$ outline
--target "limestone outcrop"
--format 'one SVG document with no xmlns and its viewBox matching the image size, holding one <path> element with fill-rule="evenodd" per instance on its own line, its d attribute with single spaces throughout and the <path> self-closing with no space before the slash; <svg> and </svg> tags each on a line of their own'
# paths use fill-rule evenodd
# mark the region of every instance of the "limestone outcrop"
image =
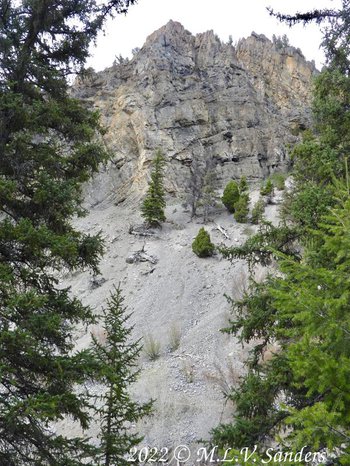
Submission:
<svg viewBox="0 0 350 466">
<path fill-rule="evenodd" d="M 299 50 L 290 47 L 280 50 L 265 37 L 254 33 L 234 46 L 220 41 L 213 31 L 193 35 L 177 22 L 171 21 L 148 37 L 143 47 L 129 60 L 116 64 L 102 72 L 94 73 L 74 85 L 74 95 L 86 101 L 101 112 L 107 131 L 102 139 L 114 156 L 112 160 L 89 187 L 90 202 L 100 202 L 111 196 L 117 202 L 141 195 L 146 187 L 152 158 L 156 148 L 161 148 L 168 159 L 166 178 L 166 188 L 169 193 L 177 194 L 185 192 L 194 158 L 201 164 L 211 158 L 215 163 L 219 181 L 223 185 L 229 179 L 245 175 L 251 180 L 261 179 L 276 170 L 286 170 L 289 163 L 287 147 L 296 141 L 298 133 L 310 123 L 310 100 L 311 78 L 316 72 L 314 64 L 306 61 Z"/>
</svg>

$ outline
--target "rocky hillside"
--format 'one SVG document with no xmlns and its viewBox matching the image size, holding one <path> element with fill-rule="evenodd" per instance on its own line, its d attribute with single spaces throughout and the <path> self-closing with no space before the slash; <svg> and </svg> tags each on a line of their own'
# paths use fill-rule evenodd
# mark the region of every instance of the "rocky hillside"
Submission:
<svg viewBox="0 0 350 466">
<path fill-rule="evenodd" d="M 193 161 L 215 160 L 221 188 L 226 180 L 245 174 L 253 182 L 276 170 L 285 170 L 288 165 L 287 143 L 295 141 L 297 132 L 309 124 L 310 81 L 316 69 L 295 49 L 290 47 L 280 50 L 265 37 L 254 34 L 236 45 L 223 44 L 212 31 L 194 36 L 178 23 L 172 21 L 150 36 L 131 61 L 118 64 L 100 73 L 94 73 L 87 79 L 76 83 L 73 93 L 101 111 L 107 131 L 103 137 L 114 158 L 86 188 L 87 218 L 77 220 L 77 226 L 85 232 L 94 233 L 101 231 L 106 243 L 106 253 L 101 264 L 101 276 L 93 278 L 87 273 L 62 275 L 62 283 L 71 286 L 72 293 L 97 310 L 104 305 L 111 289 L 120 283 L 132 316 L 135 338 L 144 338 L 145 348 L 140 361 L 141 377 L 132 390 L 139 400 L 156 399 L 154 415 L 136 426 L 148 445 L 172 448 L 183 443 L 197 449 L 199 439 L 208 439 L 210 430 L 220 422 L 232 418 L 233 407 L 222 395 L 235 385 L 242 373 L 246 352 L 234 337 L 219 332 L 228 323 L 230 306 L 223 294 L 239 298 L 247 282 L 247 268 L 241 260 L 232 265 L 218 254 L 209 259 L 200 259 L 193 254 L 191 244 L 202 224 L 202 217 L 192 220 L 181 200 Z M 165 225 L 155 235 L 146 237 L 135 234 L 129 227 L 141 224 L 138 199 L 146 189 L 151 157 L 159 146 L 168 159 L 166 179 L 168 195 Z M 237 223 L 223 207 L 218 206 L 206 228 L 215 244 L 240 245 L 258 227 Z M 103 329 L 98 326 L 78 329 L 76 343 L 81 349 L 89 344 L 91 331 L 103 340 Z M 150 336 L 159 344 L 159 358 L 153 361 L 146 354 Z M 266 218 L 272 222 L 278 218 L 277 205 L 267 205 L 265 211 Z M 64 422 L 57 428 L 71 435 L 76 427 L 70 422 Z M 259 198 L 259 190 L 250 187 L 252 204 Z M 141 250 L 146 256 L 145 262 L 131 260 Z M 87 433 L 96 438 L 97 429 Z M 224 236 L 218 225 L 222 226 L 228 234 Z"/>
<path fill-rule="evenodd" d="M 212 429 L 222 422 L 231 421 L 233 413 L 233 405 L 224 396 L 238 381 L 244 370 L 243 364 L 248 352 L 234 336 L 221 333 L 220 329 L 227 327 L 231 316 L 229 303 L 224 295 L 240 298 L 247 283 L 248 271 L 244 261 L 236 261 L 233 265 L 219 254 L 207 259 L 200 259 L 192 252 L 191 243 L 203 225 L 201 217 L 191 221 L 189 212 L 175 199 L 168 199 L 166 214 L 167 219 L 162 228 L 149 237 L 129 233 L 129 225 L 139 225 L 142 221 L 139 210 L 128 207 L 124 203 L 117 206 L 110 200 L 90 208 L 87 217 L 77 220 L 76 226 L 84 232 L 95 234 L 101 230 L 106 246 L 106 252 L 100 264 L 101 275 L 93 279 L 88 272 L 62 275 L 61 280 L 63 285 L 71 286 L 72 293 L 98 312 L 105 303 L 114 286 L 121 285 L 129 311 L 133 313 L 130 322 L 134 327 L 132 335 L 133 339 L 143 338 L 144 349 L 139 361 L 141 371 L 138 382 L 132 387 L 134 398 L 144 401 L 154 399 L 154 413 L 136 426 L 138 431 L 145 437 L 142 446 L 146 445 L 172 449 L 184 443 L 195 452 L 202 444 L 199 440 L 208 440 Z M 237 224 L 229 213 L 222 206 L 211 212 L 211 220 L 205 227 L 215 244 L 240 245 L 258 228 L 254 225 Z M 81 327 L 76 334 L 76 346 L 81 349 L 89 345 L 91 331 L 102 343 L 104 339 L 103 328 L 99 324 L 89 328 Z M 81 433 L 76 424 L 69 419 L 59 425 L 57 430 L 71 436 Z M 277 205 L 267 205 L 264 216 L 270 221 L 276 221 Z M 159 358 L 150 361 L 150 337 L 159 347 Z M 96 438 L 99 430 L 93 426 L 85 435 Z M 258 199 L 259 191 L 250 191 L 252 204 Z M 142 249 L 145 253 L 140 261 L 131 259 Z M 263 271 L 258 269 L 256 279 L 263 277 Z M 227 238 L 218 229 L 218 225 L 226 230 Z M 101 386 L 91 388 L 96 393 L 101 393 Z M 194 460 L 185 466 L 197 464 Z M 171 466 L 178 464 L 172 461 Z"/>
<path fill-rule="evenodd" d="M 265 37 L 254 33 L 248 38 L 240 41 L 236 47 L 224 43 L 211 31 L 194 36 L 179 23 L 171 21 L 148 37 L 145 44 L 130 61 L 125 61 L 76 83 L 73 93 L 101 111 L 107 130 L 104 141 L 113 154 L 113 161 L 89 191 L 92 203 L 98 203 L 111 197 L 118 203 L 132 194 L 138 196 L 145 191 L 150 162 L 156 148 L 160 147 L 170 162 L 167 168 L 167 189 L 170 194 L 185 191 L 192 161 L 196 159 L 202 164 L 207 158 L 215 161 L 219 178 L 222 183 L 243 174 L 252 180 L 261 178 L 276 170 L 285 170 L 288 165 L 287 144 L 294 142 L 299 131 L 309 124 L 310 85 L 312 76 L 316 71 L 313 63 L 307 62 L 299 51 L 291 47 L 279 49 Z"/>
</svg>

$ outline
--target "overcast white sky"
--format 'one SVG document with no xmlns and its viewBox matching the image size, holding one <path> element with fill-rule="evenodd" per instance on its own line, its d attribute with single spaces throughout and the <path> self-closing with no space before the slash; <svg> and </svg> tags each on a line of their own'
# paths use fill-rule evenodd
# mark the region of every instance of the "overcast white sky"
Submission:
<svg viewBox="0 0 350 466">
<path fill-rule="evenodd" d="M 241 38 L 249 35 L 253 31 L 271 38 L 272 34 L 281 35 L 286 33 L 290 39 L 292 45 L 300 47 L 307 59 L 316 61 L 317 66 L 321 67 L 323 60 L 323 55 L 319 48 L 321 36 L 318 26 L 312 25 L 304 27 L 300 25 L 290 28 L 269 16 L 266 7 L 270 6 L 276 10 L 285 13 L 294 13 L 298 11 L 306 11 L 310 9 L 326 7 L 333 8 L 339 7 L 342 0 L 178 0 L 138 0 L 138 4 L 130 8 L 129 13 L 125 16 L 118 16 L 108 22 L 105 33 L 99 36 L 97 46 L 92 49 L 88 65 L 98 70 L 111 66 L 116 55 L 131 56 L 131 50 L 136 47 L 142 47 L 147 36 L 165 24 L 171 19 L 181 22 L 193 34 L 213 29 L 224 42 L 231 34 L 234 42 Z"/>
</svg>

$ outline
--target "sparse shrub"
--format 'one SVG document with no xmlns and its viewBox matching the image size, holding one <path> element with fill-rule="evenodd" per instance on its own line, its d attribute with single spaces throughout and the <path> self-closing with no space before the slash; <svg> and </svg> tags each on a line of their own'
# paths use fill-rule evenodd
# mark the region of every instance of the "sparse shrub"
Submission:
<svg viewBox="0 0 350 466">
<path fill-rule="evenodd" d="M 230 181 L 229 181 L 224 190 L 223 195 L 221 199 L 224 205 L 228 210 L 231 213 L 233 213 L 235 209 L 234 207 L 235 203 L 239 200 L 240 193 L 240 189 L 236 181 L 232 180 Z"/>
<path fill-rule="evenodd" d="M 193 251 L 197 256 L 202 258 L 212 256 L 214 252 L 215 248 L 214 244 L 211 241 L 209 233 L 202 227 L 199 231 L 195 239 L 192 244 L 192 249 Z"/>
<path fill-rule="evenodd" d="M 249 195 L 247 194 L 242 194 L 237 202 L 236 201 L 235 208 L 234 217 L 237 222 L 240 223 L 246 223 L 248 218 L 249 210 Z"/>
<path fill-rule="evenodd" d="M 285 183 L 286 175 L 282 173 L 274 173 L 271 177 L 274 187 L 276 187 L 276 189 L 280 191 L 285 189 Z"/>
<path fill-rule="evenodd" d="M 220 388 L 225 397 L 229 398 L 232 393 L 233 389 L 236 387 L 240 377 L 236 367 L 234 365 L 233 361 L 228 359 L 223 365 L 218 362 L 214 363 L 212 371 L 204 373 L 207 380 L 214 384 Z"/>
<path fill-rule="evenodd" d="M 269 196 L 273 194 L 273 192 L 274 186 L 270 178 L 266 182 L 266 184 L 262 186 L 260 190 L 260 194 L 263 196 Z"/>
<path fill-rule="evenodd" d="M 181 339 L 181 333 L 179 327 L 178 328 L 177 324 L 173 324 L 170 329 L 169 332 L 169 347 L 172 352 L 177 350 L 179 348 Z"/>
<path fill-rule="evenodd" d="M 240 179 L 239 186 L 239 193 L 242 194 L 248 191 L 249 187 L 248 188 L 247 178 L 244 176 L 243 175 Z"/>
<path fill-rule="evenodd" d="M 149 359 L 149 360 L 153 361 L 159 358 L 160 354 L 160 342 L 153 337 L 153 335 L 149 334 L 144 337 L 143 348 L 144 352 Z"/>
<path fill-rule="evenodd" d="M 261 197 L 255 204 L 252 209 L 251 220 L 252 223 L 254 224 L 258 224 L 262 221 L 264 212 L 265 210 L 265 203 L 263 199 Z"/>
</svg>

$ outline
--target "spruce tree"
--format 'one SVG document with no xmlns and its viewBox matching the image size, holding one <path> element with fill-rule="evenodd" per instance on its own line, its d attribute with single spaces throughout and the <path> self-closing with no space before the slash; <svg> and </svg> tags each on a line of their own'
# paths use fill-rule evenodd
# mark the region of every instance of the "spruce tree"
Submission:
<svg viewBox="0 0 350 466">
<path fill-rule="evenodd" d="M 139 373 L 137 366 L 138 358 L 142 348 L 139 341 L 134 342 L 130 340 L 133 328 L 127 326 L 131 315 L 127 313 L 120 287 L 118 287 L 111 296 L 103 313 L 104 342 L 100 342 L 97 338 L 93 336 L 94 348 L 97 357 L 102 369 L 101 381 L 104 386 L 104 393 L 102 397 L 102 406 L 99 411 L 101 423 L 100 445 L 96 463 L 100 466 L 110 466 L 115 465 L 122 466 L 131 464 L 126 458 L 132 447 L 138 445 L 142 439 L 138 434 L 130 432 L 130 425 L 136 422 L 146 415 L 150 413 L 152 402 L 144 404 L 133 401 L 129 393 L 130 385 L 135 382 Z"/>
<path fill-rule="evenodd" d="M 227 331 L 238 336 L 242 342 L 253 344 L 246 366 L 247 373 L 229 397 L 236 405 L 234 422 L 215 428 L 212 441 L 224 447 L 234 445 L 238 448 L 256 443 L 262 461 L 267 444 L 276 440 L 281 451 L 297 451 L 306 446 L 306 451 L 321 452 L 329 458 L 320 464 L 350 464 L 349 392 L 350 388 L 349 339 L 350 332 L 348 275 L 350 270 L 349 243 L 350 214 L 348 165 L 347 156 L 350 138 L 349 115 L 350 90 L 348 37 L 349 33 L 349 2 L 344 0 L 341 10 L 321 10 L 280 17 L 289 22 L 330 21 L 324 37 L 329 67 L 316 78 L 314 90 L 314 112 L 315 134 L 305 133 L 302 143 L 293 149 L 293 185 L 284 202 L 282 223 L 276 227 L 267 223 L 261 226 L 259 233 L 248 240 L 243 246 L 223 251 L 229 259 L 246 258 L 251 267 L 257 263 L 276 266 L 262 283 L 255 282 L 252 276 L 249 288 L 241 300 L 232 303 L 235 316 Z M 266 352 L 271 352 L 265 360 Z"/>
<path fill-rule="evenodd" d="M 350 331 L 349 297 L 350 289 L 347 278 L 350 270 L 349 240 L 350 216 L 349 192 L 343 187 L 338 187 L 338 195 L 341 199 L 336 207 L 324 218 L 320 227 L 310 232 L 309 243 L 304 252 L 303 262 L 278 254 L 280 277 L 270 276 L 262 283 L 253 282 L 242 300 L 233 303 L 235 316 L 228 331 L 238 335 L 242 342 L 251 343 L 259 337 L 260 342 L 254 345 L 247 363 L 248 372 L 239 386 L 230 396 L 236 407 L 235 422 L 231 425 L 220 425 L 213 433 L 215 442 L 223 446 L 234 445 L 238 448 L 255 443 L 263 459 L 266 448 L 266 439 L 271 441 L 285 431 L 281 450 L 298 452 L 305 445 L 308 451 L 317 452 L 326 448 L 336 464 L 350 464 L 350 423 L 348 414 L 350 409 L 349 385 L 350 367 L 350 354 L 348 342 Z M 264 356 L 271 346 L 269 358 L 265 360 Z M 285 402 L 279 403 L 282 396 Z"/>
<path fill-rule="evenodd" d="M 103 247 L 100 235 L 87 235 L 73 228 L 70 219 L 85 212 L 81 209 L 82 185 L 108 156 L 94 138 L 100 128 L 98 114 L 88 109 L 68 94 L 67 77 L 81 70 L 89 52 L 89 47 L 109 14 L 126 10 L 131 1 L 112 1 L 108 2 L 43 0 L 6 1 L 0 3 L 0 281 L 0 463 L 7 466 L 36 465 L 82 465 L 91 450 L 86 441 L 53 434 L 49 424 L 68 416 L 86 429 L 89 424 L 91 401 L 82 388 L 94 375 L 97 364 L 89 351 L 74 351 L 73 331 L 77 324 L 87 324 L 93 321 L 93 312 L 59 285 L 56 273 L 64 268 L 71 272 L 84 268 L 96 272 Z"/>
<path fill-rule="evenodd" d="M 273 195 L 274 190 L 274 186 L 272 180 L 269 178 L 266 182 L 266 184 L 262 186 L 260 190 L 260 194 L 263 196 L 268 196 Z"/>
<path fill-rule="evenodd" d="M 160 149 L 157 151 L 153 161 L 153 168 L 151 174 L 151 179 L 147 193 L 141 208 L 142 216 L 145 219 L 149 226 L 158 227 L 166 220 L 164 209 L 166 205 L 165 198 L 164 183 L 163 185 L 164 173 L 165 159 Z"/>
<path fill-rule="evenodd" d="M 235 210 L 233 215 L 234 215 L 235 220 L 240 223 L 246 223 L 248 219 L 250 198 L 248 193 L 242 193 L 237 201 L 234 206 Z"/>
<path fill-rule="evenodd" d="M 234 207 L 236 203 L 239 199 L 240 193 L 239 186 L 236 181 L 232 180 L 227 183 L 227 184 L 224 190 L 222 198 L 221 198 L 223 203 L 230 213 L 233 213 L 235 209 L 235 207 Z"/>
<path fill-rule="evenodd" d="M 198 257 L 203 258 L 212 256 L 215 250 L 215 247 L 211 240 L 209 233 L 202 227 L 199 231 L 197 235 L 192 244 L 192 249 L 193 251 Z"/>
</svg>

